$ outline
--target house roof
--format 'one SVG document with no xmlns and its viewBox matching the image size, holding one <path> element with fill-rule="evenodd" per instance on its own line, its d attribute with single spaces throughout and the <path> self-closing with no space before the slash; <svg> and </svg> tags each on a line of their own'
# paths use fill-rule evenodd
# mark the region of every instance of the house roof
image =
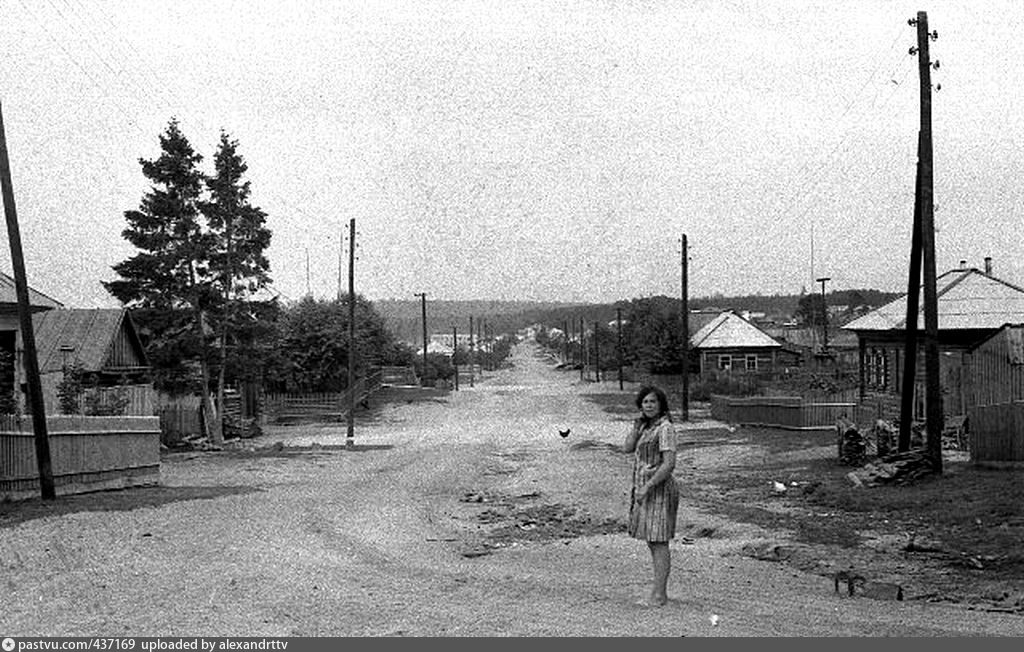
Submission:
<svg viewBox="0 0 1024 652">
<path fill-rule="evenodd" d="M 950 270 L 936 278 L 938 326 L 940 330 L 998 329 L 1004 324 L 1024 321 L 1024 289 L 973 268 Z M 869 313 L 846 324 L 842 328 L 855 331 L 872 331 L 905 330 L 907 294 Z M 917 330 L 924 330 L 923 288 L 918 309 Z"/>
<path fill-rule="evenodd" d="M 690 339 L 691 348 L 780 348 L 781 344 L 757 327 L 733 312 L 723 312 L 695 333 Z"/>
<path fill-rule="evenodd" d="M 15 279 L 5 273 L 0 272 L 0 308 L 6 304 L 17 307 L 17 296 Z M 63 307 L 63 304 L 40 292 L 29 287 L 28 294 L 30 307 L 40 309 L 50 309 Z"/>
<path fill-rule="evenodd" d="M 44 311 L 33 315 L 33 327 L 37 350 L 40 373 L 60 372 L 65 363 L 79 362 L 85 372 L 98 372 L 110 366 L 111 348 L 122 329 L 127 329 L 127 336 L 135 350 L 135 356 L 140 366 L 148 366 L 148 361 L 127 311 L 123 309 L 61 309 Z M 62 352 L 60 347 L 73 347 L 72 351 Z"/>
</svg>

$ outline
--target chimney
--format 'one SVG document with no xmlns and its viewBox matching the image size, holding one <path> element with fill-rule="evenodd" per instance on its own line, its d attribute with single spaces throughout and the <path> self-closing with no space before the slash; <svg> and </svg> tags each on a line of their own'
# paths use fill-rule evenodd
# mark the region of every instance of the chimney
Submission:
<svg viewBox="0 0 1024 652">
<path fill-rule="evenodd" d="M 967 269 L 966 265 L 967 261 L 962 259 L 959 263 L 959 269 L 961 270 L 965 270 Z"/>
<path fill-rule="evenodd" d="M 984 257 L 984 267 L 986 275 L 992 275 L 992 257 Z"/>
</svg>

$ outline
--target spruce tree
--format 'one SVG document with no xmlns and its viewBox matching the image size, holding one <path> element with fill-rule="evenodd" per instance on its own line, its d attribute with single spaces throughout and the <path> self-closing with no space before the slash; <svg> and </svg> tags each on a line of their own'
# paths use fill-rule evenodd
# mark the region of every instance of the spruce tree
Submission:
<svg viewBox="0 0 1024 652">
<path fill-rule="evenodd" d="M 234 340 L 234 350 L 246 349 L 250 354 L 253 343 L 243 335 L 251 330 L 244 321 L 250 319 L 251 311 L 245 307 L 253 295 L 269 283 L 269 262 L 264 253 L 270 243 L 271 231 L 265 226 L 266 214 L 259 208 L 250 204 L 250 182 L 242 179 L 248 167 L 238 150 L 238 143 L 222 131 L 218 149 L 214 157 L 214 175 L 205 178 L 210 200 L 200 203 L 200 208 L 206 218 L 212 243 L 210 254 L 210 274 L 216 285 L 220 308 L 216 313 L 220 357 L 217 387 L 218 405 L 223 406 L 225 372 L 228 365 L 227 355 L 229 340 Z M 218 413 L 221 430 L 223 425 L 223 409 Z"/>
<path fill-rule="evenodd" d="M 106 289 L 128 307 L 139 311 L 139 322 L 148 340 L 147 349 L 156 361 L 166 363 L 186 376 L 188 360 L 198 360 L 201 374 L 200 391 L 206 416 L 214 414 L 209 397 L 209 377 L 206 312 L 218 301 L 209 264 L 215 241 L 202 227 L 199 207 L 204 186 L 204 174 L 197 168 L 203 157 L 196 152 L 181 131 L 178 122 L 173 118 L 160 138 L 161 155 L 153 160 L 139 159 L 143 174 L 153 184 L 142 199 L 139 208 L 123 213 L 128 224 L 121 235 L 139 250 L 137 254 L 113 266 L 120 279 L 103 283 Z M 215 445 L 222 441 L 221 432 L 206 418 L 207 435 Z"/>
</svg>

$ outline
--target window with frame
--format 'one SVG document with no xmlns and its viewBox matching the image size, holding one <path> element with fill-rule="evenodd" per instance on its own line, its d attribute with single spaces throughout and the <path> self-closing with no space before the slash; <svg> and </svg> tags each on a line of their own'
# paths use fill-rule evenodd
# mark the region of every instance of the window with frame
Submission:
<svg viewBox="0 0 1024 652">
<path fill-rule="evenodd" d="M 718 370 L 729 371 L 732 369 L 732 359 L 731 355 L 718 355 Z"/>
<path fill-rule="evenodd" d="M 758 359 L 757 355 L 745 355 L 745 367 L 747 371 L 756 371 L 758 368 Z"/>
</svg>

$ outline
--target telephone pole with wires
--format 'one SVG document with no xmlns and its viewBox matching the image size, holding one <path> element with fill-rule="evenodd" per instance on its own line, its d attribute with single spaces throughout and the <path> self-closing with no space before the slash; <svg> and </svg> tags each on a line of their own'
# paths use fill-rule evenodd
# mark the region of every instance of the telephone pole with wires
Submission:
<svg viewBox="0 0 1024 652">
<path fill-rule="evenodd" d="M 423 354 L 422 353 L 423 367 L 423 372 L 421 378 L 421 386 L 426 377 L 428 361 L 427 350 L 428 343 L 427 330 L 426 301 L 427 293 L 424 292 L 420 293 L 414 293 L 414 296 L 421 298 L 422 328 Z"/>
<path fill-rule="evenodd" d="M 686 234 L 682 234 L 681 241 L 681 329 L 682 351 L 682 385 L 681 408 L 681 421 L 689 421 L 689 319 L 688 296 L 688 242 Z"/>
<path fill-rule="evenodd" d="M 15 283 L 15 287 L 29 402 L 32 418 L 37 466 L 40 484 L 41 496 L 44 500 L 52 500 L 56 498 L 47 428 L 46 415 L 34 333 L 26 271 L 13 191 L 13 187 L 1 106 L 0 104 L 0 192 L 2 196 L 8 232 Z"/>
<path fill-rule="evenodd" d="M 926 451 L 936 473 L 942 473 L 941 439 L 944 422 L 939 363 L 938 328 L 933 191 L 933 150 L 931 116 L 931 71 L 933 67 L 938 68 L 938 60 L 934 64 L 930 61 L 929 42 L 938 38 L 937 32 L 928 32 L 927 12 L 919 11 L 916 18 L 908 20 L 908 24 L 917 28 L 917 46 L 909 52 L 918 56 L 918 64 L 920 88 L 920 140 L 919 165 L 920 181 L 917 199 L 920 212 L 920 236 L 922 268 L 924 280 L 923 296 L 925 367 L 926 430 L 927 434 Z M 905 328 L 916 328 L 916 324 L 907 324 Z"/>
<path fill-rule="evenodd" d="M 355 334 L 355 313 L 356 299 L 354 287 L 355 239 L 356 234 L 355 227 L 355 219 L 351 218 L 349 224 L 349 255 L 348 284 L 349 318 L 348 331 L 349 345 L 347 371 L 347 382 L 348 406 L 346 448 L 350 449 L 354 448 L 354 417 L 356 396 L 355 395 L 355 365 L 357 350 L 357 346 Z"/>
</svg>

